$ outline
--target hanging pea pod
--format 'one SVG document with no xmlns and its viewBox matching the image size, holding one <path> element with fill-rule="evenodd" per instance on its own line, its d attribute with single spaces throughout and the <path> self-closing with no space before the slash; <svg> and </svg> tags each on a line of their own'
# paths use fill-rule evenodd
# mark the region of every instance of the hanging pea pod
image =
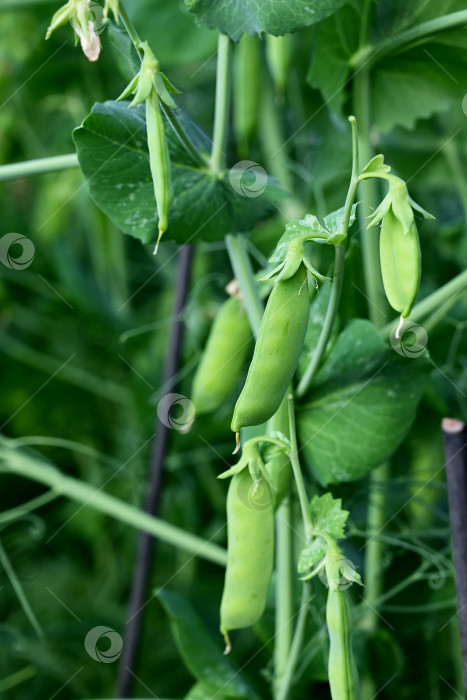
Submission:
<svg viewBox="0 0 467 700">
<path fill-rule="evenodd" d="M 130 107 L 146 102 L 146 126 L 150 165 L 158 214 L 158 236 L 154 251 L 156 255 L 160 240 L 168 225 L 168 215 L 173 196 L 170 159 L 168 145 L 160 103 L 159 99 L 174 109 L 176 105 L 170 94 L 178 92 L 160 71 L 158 62 L 147 42 L 141 42 L 140 47 L 143 53 L 143 59 L 140 71 L 133 79 L 118 99 L 123 99 L 129 95 L 135 93 L 135 97 L 130 104 Z"/>
<path fill-rule="evenodd" d="M 347 592 L 340 582 L 341 578 L 339 568 L 341 562 L 345 561 L 338 546 L 328 548 L 326 567 L 327 580 L 329 586 L 326 609 L 326 620 L 330 644 L 328 666 L 328 674 L 332 700 L 360 700 L 359 680 L 352 647 L 352 624 L 349 605 L 347 598 Z"/>
<path fill-rule="evenodd" d="M 207 343 L 193 381 L 192 398 L 197 413 L 204 413 L 217 410 L 232 394 L 238 382 L 242 368 L 249 350 L 252 335 L 248 319 L 242 303 L 238 298 L 232 297 L 223 304 L 217 314 L 211 329 Z"/>
<path fill-rule="evenodd" d="M 228 555 L 224 587 L 220 611 L 220 630 L 226 641 L 226 654 L 231 648 L 228 631 L 251 626 L 257 621 L 264 611 L 273 568 L 274 552 L 274 520 L 272 496 L 266 478 L 254 481 L 247 467 L 233 476 L 229 486 L 227 502 Z"/>
<path fill-rule="evenodd" d="M 404 227 L 394 214 L 391 208 L 383 218 L 380 237 L 380 260 L 383 283 L 387 299 L 392 307 L 404 318 L 408 316 L 413 306 L 418 291 L 421 271 L 421 255 L 418 234 L 415 222 L 413 222 L 406 233 Z"/>
<path fill-rule="evenodd" d="M 235 407 L 232 423 L 232 430 L 238 434 L 241 427 L 263 423 L 270 418 L 277 410 L 293 377 L 304 341 L 308 319 L 310 302 L 305 265 L 300 265 L 296 272 L 288 280 L 277 282 L 271 293 L 263 316 L 257 341 L 245 384 Z"/>
<path fill-rule="evenodd" d="M 278 37 L 268 34 L 266 36 L 266 56 L 269 70 L 273 79 L 276 91 L 280 94 L 284 93 L 287 80 L 292 50 L 292 34 L 286 34 Z"/>
<path fill-rule="evenodd" d="M 257 124 L 260 90 L 261 62 L 261 44 L 257 38 L 244 34 L 235 50 L 233 66 L 233 128 L 236 139 L 238 153 L 240 157 L 244 158 L 248 156 L 250 143 L 256 129 Z"/>
</svg>

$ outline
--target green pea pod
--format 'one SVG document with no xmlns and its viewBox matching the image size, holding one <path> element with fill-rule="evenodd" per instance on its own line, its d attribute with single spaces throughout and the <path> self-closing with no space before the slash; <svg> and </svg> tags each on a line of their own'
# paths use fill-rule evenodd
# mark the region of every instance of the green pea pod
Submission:
<svg viewBox="0 0 467 700">
<path fill-rule="evenodd" d="M 232 421 L 232 430 L 237 433 L 244 426 L 260 424 L 268 420 L 277 411 L 295 372 L 304 342 L 308 319 L 310 302 L 305 268 L 302 263 L 293 276 L 286 280 L 278 282 L 273 288 L 264 313 L 252 360 L 244 387 L 236 404 Z"/>
<path fill-rule="evenodd" d="M 332 700 L 358 700 L 360 696 L 358 676 L 351 645 L 351 618 L 345 591 L 338 588 L 329 588 L 327 599 L 326 618 L 330 644 L 328 667 L 329 681 Z"/>
<path fill-rule="evenodd" d="M 217 410 L 229 397 L 233 392 L 236 386 L 249 349 L 252 335 L 247 316 L 240 300 L 232 296 L 221 307 L 215 318 L 207 343 L 193 380 L 192 399 L 197 413 L 205 413 Z"/>
<path fill-rule="evenodd" d="M 154 253 L 156 254 L 159 242 L 168 225 L 168 213 L 173 197 L 173 192 L 171 180 L 171 167 L 167 141 L 164 128 L 164 123 L 156 90 L 152 89 L 146 101 L 146 123 L 150 165 L 159 220 L 158 225 L 159 230 L 158 237 Z"/>
<path fill-rule="evenodd" d="M 235 51 L 233 70 L 233 127 L 240 156 L 244 157 L 248 155 L 250 142 L 257 125 L 260 90 L 261 60 L 259 40 L 244 33 Z"/>
<path fill-rule="evenodd" d="M 391 206 L 384 216 L 380 236 L 380 259 L 383 282 L 386 295 L 391 306 L 405 318 L 409 315 L 415 300 L 418 291 L 421 271 L 421 255 L 417 229 L 414 221 L 406 233 L 404 230 L 404 226 L 394 214 Z"/>
<path fill-rule="evenodd" d="M 226 653 L 230 652 L 229 630 L 248 627 L 254 624 L 261 616 L 266 605 L 269 586 L 273 568 L 274 552 L 274 520 L 272 495 L 266 480 L 261 479 L 255 483 L 247 467 L 233 476 L 229 486 L 227 502 L 228 556 L 224 587 L 220 611 L 220 630 L 226 641 Z"/>
</svg>

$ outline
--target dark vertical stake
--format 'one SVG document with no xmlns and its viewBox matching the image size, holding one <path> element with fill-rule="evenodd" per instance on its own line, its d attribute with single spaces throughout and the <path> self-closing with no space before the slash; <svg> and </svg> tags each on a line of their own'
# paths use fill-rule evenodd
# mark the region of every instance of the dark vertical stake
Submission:
<svg viewBox="0 0 467 700">
<path fill-rule="evenodd" d="M 132 673 L 137 653 L 143 616 L 143 609 L 154 537 L 144 532 L 139 534 L 137 555 L 128 605 L 127 620 L 125 629 L 123 649 L 120 661 L 117 685 L 117 697 L 122 698 L 129 698 L 133 678 Z M 180 250 L 178 258 L 177 275 L 175 286 L 175 297 L 173 315 L 177 320 L 172 325 L 162 379 L 162 386 L 166 387 L 166 393 L 172 392 L 175 387 L 175 376 L 178 369 L 183 331 L 183 321 L 180 317 L 187 299 L 193 251 L 193 246 L 185 245 Z M 156 514 L 160 494 L 164 461 L 167 447 L 169 428 L 156 419 L 155 438 L 153 444 L 144 511 L 150 514 Z"/>
<path fill-rule="evenodd" d="M 465 693 L 467 699 L 467 448 L 467 435 L 466 424 L 459 420 L 444 418 L 442 422 L 449 503 L 453 554 L 457 596 L 457 604 L 461 643 Z"/>
</svg>

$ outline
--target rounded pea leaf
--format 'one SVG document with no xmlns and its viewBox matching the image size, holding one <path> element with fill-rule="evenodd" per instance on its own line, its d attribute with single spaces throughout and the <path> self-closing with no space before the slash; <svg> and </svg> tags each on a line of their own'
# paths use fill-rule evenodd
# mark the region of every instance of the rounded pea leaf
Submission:
<svg viewBox="0 0 467 700">
<path fill-rule="evenodd" d="M 128 108 L 129 102 L 108 102 L 95 104 L 91 113 L 73 133 L 79 161 L 91 196 L 97 205 L 123 232 L 139 239 L 145 244 L 157 241 L 158 227 L 157 212 L 147 146 L 145 114 L 144 106 Z M 174 240 L 179 243 L 220 240 L 229 232 L 247 231 L 273 208 L 272 202 L 287 195 L 271 177 L 263 178 L 261 195 L 246 196 L 239 187 L 233 188 L 229 170 L 219 176 L 200 166 L 182 147 L 169 126 L 168 137 L 174 195 L 163 240 Z"/>
<path fill-rule="evenodd" d="M 237 42 L 245 32 L 251 35 L 260 35 L 264 32 L 277 36 L 282 35 L 319 22 L 333 13 L 343 6 L 347 0 L 287 0 L 238 0 L 234 3 L 229 0 L 185 0 L 186 5 L 190 11 L 196 14 L 199 20 L 209 28 L 218 30 L 227 34 Z"/>
<path fill-rule="evenodd" d="M 403 357 L 391 348 L 386 347 L 372 324 L 364 320 L 356 319 L 351 321 L 339 336 L 313 386 L 309 401 L 298 407 L 297 423 L 301 451 L 314 476 L 324 485 L 360 479 L 393 454 L 406 435 L 414 418 L 431 366 L 424 354 L 417 358 Z"/>
</svg>

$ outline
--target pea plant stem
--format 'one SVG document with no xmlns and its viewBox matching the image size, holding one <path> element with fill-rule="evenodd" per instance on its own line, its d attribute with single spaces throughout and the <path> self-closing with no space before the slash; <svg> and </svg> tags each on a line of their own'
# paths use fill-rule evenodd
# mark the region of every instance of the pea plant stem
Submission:
<svg viewBox="0 0 467 700">
<path fill-rule="evenodd" d="M 276 696 L 276 700 L 287 700 L 290 690 L 292 684 L 293 676 L 302 648 L 304 639 L 306 619 L 311 589 L 311 586 L 307 581 L 303 586 L 302 598 L 298 615 L 296 627 L 290 652 L 280 687 Z"/>
<path fill-rule="evenodd" d="M 6 466 L 6 471 L 34 480 L 77 502 L 106 514 L 137 529 L 145 531 L 178 548 L 217 564 L 225 566 L 227 559 L 227 555 L 224 549 L 153 516 L 147 514 L 135 507 L 124 502 L 119 499 L 76 478 L 68 476 L 51 466 L 16 450 L 10 450 L 3 445 L 0 449 L 0 457 Z"/>
<path fill-rule="evenodd" d="M 261 323 L 263 311 L 263 305 L 260 298 L 249 256 L 246 250 L 244 239 L 241 234 L 236 235 L 228 234 L 225 239 L 226 246 L 233 271 L 240 288 L 247 315 L 255 337 L 258 335 Z"/>
<path fill-rule="evenodd" d="M 64 155 L 37 159 L 4 165 L 0 166 L 0 182 L 10 180 L 33 176 L 34 175 L 50 173 L 79 167 L 78 159 L 76 154 L 68 154 Z"/>
<path fill-rule="evenodd" d="M 309 500 L 307 495 L 300 464 L 298 457 L 298 450 L 294 410 L 294 403 L 292 394 L 288 394 L 289 427 L 290 433 L 290 458 L 294 477 L 299 499 L 306 540 L 308 543 L 312 536 L 313 528 L 309 506 Z"/>
<path fill-rule="evenodd" d="M 226 157 L 228 130 L 228 122 L 230 102 L 231 87 L 232 61 L 232 47 L 230 38 L 226 35 L 220 32 L 218 42 L 215 107 L 213 138 L 211 152 L 211 169 L 218 174 L 222 172 L 226 166 Z"/>
<path fill-rule="evenodd" d="M 337 314 L 340 301 L 343 283 L 345 262 L 345 242 L 335 246 L 335 261 L 331 292 L 325 318 L 316 349 L 312 359 L 297 388 L 296 393 L 298 397 L 303 396 L 311 385 L 325 352 Z M 347 236 L 352 209 L 355 200 L 358 184 L 358 153 L 357 130 L 355 118 L 350 116 L 352 132 L 352 148 L 353 154 L 351 179 L 345 203 L 342 227 L 342 233 Z"/>
<path fill-rule="evenodd" d="M 286 496 L 276 514 L 276 565 L 275 588 L 276 611 L 275 616 L 275 627 L 276 631 L 274 649 L 274 681 L 277 694 L 287 667 L 292 641 L 294 609 L 294 596 L 293 575 L 294 569 L 292 539 L 293 526 L 292 517 L 292 506 L 290 498 Z"/>
</svg>

